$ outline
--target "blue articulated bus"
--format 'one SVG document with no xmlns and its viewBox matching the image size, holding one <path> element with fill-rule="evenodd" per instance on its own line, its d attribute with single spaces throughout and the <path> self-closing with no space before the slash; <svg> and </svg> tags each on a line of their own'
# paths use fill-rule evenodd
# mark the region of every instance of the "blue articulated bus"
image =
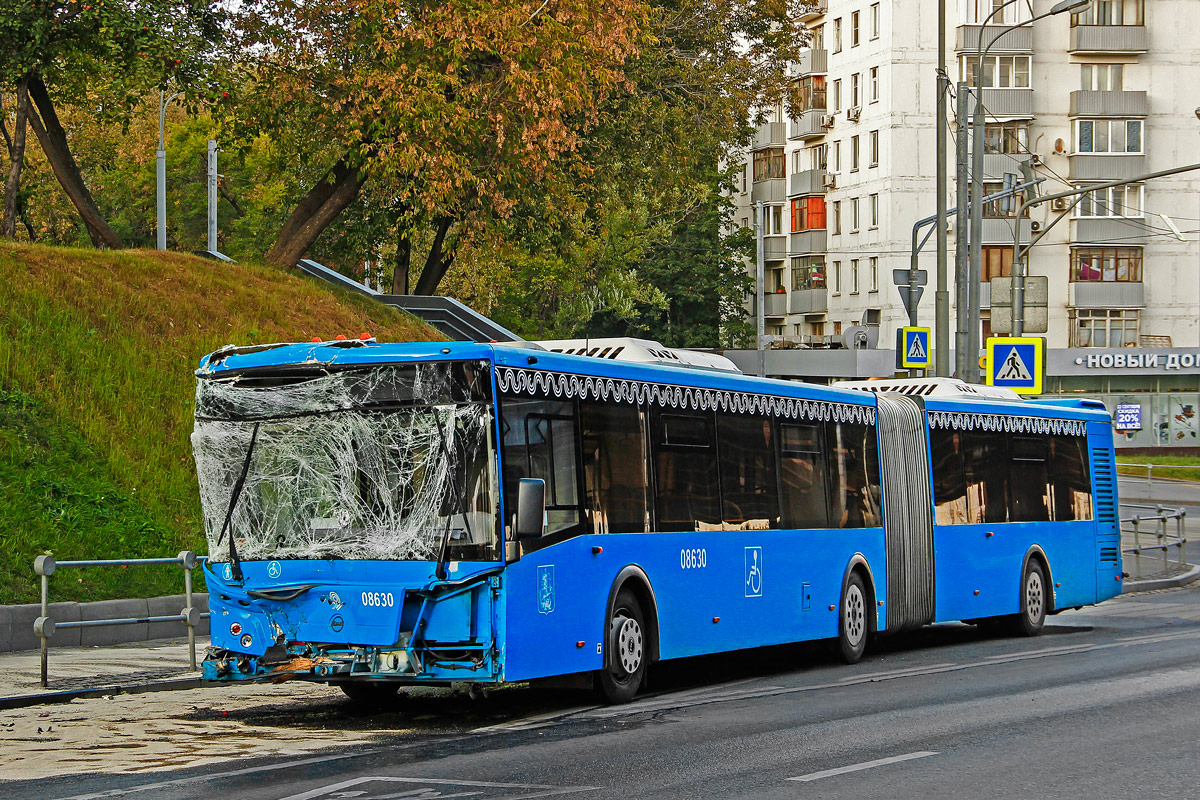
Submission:
<svg viewBox="0 0 1200 800">
<path fill-rule="evenodd" d="M 580 348 L 503 344 L 449 343 L 382 344 L 367 340 L 225 348 L 205 358 L 198 370 L 193 441 L 210 555 L 206 564 L 212 643 L 202 669 L 207 680 L 307 679 L 337 684 L 353 699 L 379 698 L 405 685 L 486 685 L 554 677 L 589 678 L 610 702 L 631 700 L 655 661 L 808 640 L 831 639 L 847 663 L 859 660 L 871 636 L 952 620 L 1002 624 L 1027 636 L 1039 633 L 1048 614 L 1105 600 L 1120 592 L 1121 568 L 1111 420 L 1099 403 L 985 398 L 969 385 L 873 392 L 748 377 L 720 367 L 721 358 L 695 356 L 703 368 L 680 366 L 682 352 L 634 346 Z"/>
</svg>

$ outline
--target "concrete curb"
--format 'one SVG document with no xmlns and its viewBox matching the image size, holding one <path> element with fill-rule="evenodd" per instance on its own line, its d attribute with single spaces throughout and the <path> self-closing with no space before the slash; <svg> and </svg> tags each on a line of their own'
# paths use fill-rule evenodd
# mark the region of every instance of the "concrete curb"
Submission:
<svg viewBox="0 0 1200 800">
<path fill-rule="evenodd" d="M 50 616 L 57 622 L 120 618 L 124 617 L 139 618 L 180 614 L 185 602 L 184 594 L 144 599 L 99 601 L 88 603 L 60 602 L 50 604 Z M 181 622 L 166 623 L 146 623 L 107 627 L 58 630 L 51 641 L 51 646 L 104 645 L 146 641 L 166 637 L 185 635 L 188 628 Z M 0 653 L 38 649 L 40 641 L 33 631 L 33 620 L 40 615 L 40 604 L 0 605 Z M 208 594 L 201 591 L 192 594 L 193 605 L 203 613 L 208 611 Z M 196 628 L 197 636 L 209 635 L 209 621 L 205 617 Z"/>
<path fill-rule="evenodd" d="M 1180 587 L 1200 580 L 1200 565 L 1191 565 L 1190 570 L 1181 574 L 1162 578 L 1134 581 L 1123 581 L 1122 594 L 1128 594 Z"/>
<path fill-rule="evenodd" d="M 46 704 L 66 703 L 76 699 L 125 694 L 137 694 L 164 691 L 173 691 L 199 688 L 205 683 L 201 678 L 188 677 L 153 681 L 131 685 L 117 685 L 80 690 L 50 691 L 25 695 L 0 697 L 0 710 L 10 710 Z"/>
</svg>

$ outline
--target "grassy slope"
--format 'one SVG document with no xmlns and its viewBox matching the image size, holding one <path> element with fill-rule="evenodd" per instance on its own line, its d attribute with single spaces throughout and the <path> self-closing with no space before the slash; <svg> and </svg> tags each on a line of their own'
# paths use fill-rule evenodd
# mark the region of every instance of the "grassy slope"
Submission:
<svg viewBox="0 0 1200 800">
<path fill-rule="evenodd" d="M 51 248 L 0 243 L 0 603 L 28 602 L 37 598 L 30 562 L 35 555 L 51 549 L 59 559 L 172 555 L 186 548 L 204 551 L 190 442 L 194 368 L 201 356 L 227 343 L 298 341 L 369 332 L 385 342 L 436 339 L 438 334 L 411 317 L 364 298 L 265 266 L 221 264 L 179 254 Z M 109 578 L 95 571 L 65 573 L 53 581 L 55 599 L 92 599 L 179 590 L 179 575 L 140 569 Z"/>
</svg>

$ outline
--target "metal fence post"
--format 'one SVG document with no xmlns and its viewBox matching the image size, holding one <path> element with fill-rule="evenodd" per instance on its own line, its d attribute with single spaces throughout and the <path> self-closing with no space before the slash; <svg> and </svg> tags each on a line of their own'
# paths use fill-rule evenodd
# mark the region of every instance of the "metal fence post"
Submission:
<svg viewBox="0 0 1200 800">
<path fill-rule="evenodd" d="M 40 640 L 40 681 L 43 688 L 48 688 L 48 639 L 54 634 L 54 621 L 49 618 L 48 607 L 48 587 L 49 577 L 55 570 L 55 561 L 52 555 L 43 555 L 35 558 L 34 565 L 34 572 L 40 576 L 40 616 L 34 621 L 34 629 Z"/>
<path fill-rule="evenodd" d="M 189 666 L 192 671 L 197 671 L 195 627 L 198 621 L 198 613 L 194 614 L 192 593 L 193 589 L 192 570 L 196 564 L 196 554 L 192 551 L 181 551 L 178 557 L 184 571 L 185 593 L 185 606 L 182 613 L 188 629 L 189 657 Z"/>
</svg>

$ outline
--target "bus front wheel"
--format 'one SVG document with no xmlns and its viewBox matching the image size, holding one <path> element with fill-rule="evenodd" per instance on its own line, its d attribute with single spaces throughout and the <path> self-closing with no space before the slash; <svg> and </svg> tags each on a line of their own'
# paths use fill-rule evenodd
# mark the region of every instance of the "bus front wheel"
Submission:
<svg viewBox="0 0 1200 800">
<path fill-rule="evenodd" d="M 861 576 L 855 571 L 849 577 L 843 590 L 839 612 L 839 632 L 838 637 L 839 653 L 843 661 L 848 664 L 855 664 L 862 658 L 866 647 L 868 628 L 867 594 Z"/>
<path fill-rule="evenodd" d="M 365 706 L 383 704 L 395 698 L 400 684 L 396 683 L 377 681 L 348 681 L 340 683 L 339 687 L 349 700 L 356 705 Z"/>
<path fill-rule="evenodd" d="M 617 595 L 608 624 L 607 635 L 607 664 L 599 671 L 598 680 L 600 692 L 603 698 L 612 703 L 626 703 L 633 699 L 642 684 L 646 669 L 646 646 L 644 617 L 637 598 L 628 589 L 622 589 Z"/>
</svg>

